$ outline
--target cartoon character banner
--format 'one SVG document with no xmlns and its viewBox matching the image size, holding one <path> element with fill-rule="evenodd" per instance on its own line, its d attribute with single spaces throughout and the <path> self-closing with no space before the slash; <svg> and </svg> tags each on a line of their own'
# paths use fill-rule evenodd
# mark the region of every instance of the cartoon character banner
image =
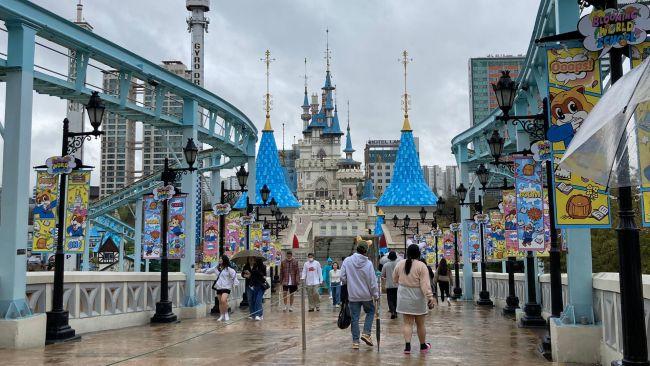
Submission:
<svg viewBox="0 0 650 366">
<path fill-rule="evenodd" d="M 637 128 L 636 132 L 637 136 L 637 141 L 639 165 L 641 197 L 642 217 L 642 224 L 646 227 L 650 227 L 650 201 L 647 200 L 650 195 L 650 102 L 639 103 L 636 109 L 634 115 L 636 122 Z M 650 42 L 647 41 L 637 45 L 630 46 L 631 59 L 632 67 L 636 67 L 642 63 L 650 54 Z"/>
<path fill-rule="evenodd" d="M 505 251 L 504 255 L 507 257 L 513 257 L 522 256 L 522 253 L 518 251 L 518 240 L 517 217 L 517 211 L 516 194 L 514 190 L 504 190 L 502 193 L 502 197 L 503 203 L 502 203 L 504 219 L 505 232 Z"/>
<path fill-rule="evenodd" d="M 225 234 L 225 254 L 230 257 L 240 251 L 245 249 L 245 228 L 241 226 L 240 217 L 242 212 L 232 211 L 226 216 L 225 225 L 226 229 Z"/>
<path fill-rule="evenodd" d="M 270 235 L 266 238 L 268 242 L 264 242 L 263 228 L 263 224 L 260 222 L 255 222 L 251 224 L 250 223 L 249 242 L 253 249 L 261 250 L 262 246 L 267 246 L 270 239 Z M 245 230 L 245 225 L 244 228 Z"/>
<path fill-rule="evenodd" d="M 579 46 L 571 48 L 565 46 L 561 47 L 548 47 L 547 54 L 549 108 L 549 116 L 551 123 L 547 136 L 552 145 L 555 173 L 553 178 L 555 189 L 555 214 L 557 227 L 610 227 L 611 223 L 609 198 L 606 191 L 606 187 L 584 177 L 578 176 L 565 169 L 558 169 L 557 164 L 576 133 L 602 94 L 602 82 L 601 67 L 597 52 L 590 52 Z"/>
<path fill-rule="evenodd" d="M 443 231 L 442 242 L 442 257 L 446 259 L 449 263 L 453 263 L 455 259 L 454 256 L 455 253 L 454 248 L 454 233 L 447 229 Z"/>
<path fill-rule="evenodd" d="M 475 262 L 480 262 L 481 258 L 480 237 L 480 230 L 479 225 L 473 220 L 465 220 L 464 222 L 466 226 L 468 235 L 468 250 L 470 258 L 470 262 L 477 263 Z"/>
<path fill-rule="evenodd" d="M 491 249 L 491 253 L 488 254 L 488 258 L 492 260 L 496 260 L 500 261 L 505 259 L 506 246 L 505 227 L 505 221 L 504 214 L 497 210 L 491 210 L 489 213 L 490 223 L 489 240 Z"/>
<path fill-rule="evenodd" d="M 145 259 L 156 259 L 160 258 L 162 249 L 161 238 L 162 201 L 157 200 L 154 195 L 145 195 L 143 198 L 143 216 L 142 245 L 142 257 Z"/>
<path fill-rule="evenodd" d="M 515 185 L 517 202 L 518 251 L 543 251 L 545 247 L 545 234 L 542 179 L 541 164 L 537 162 L 531 157 L 517 157 L 515 160 Z"/>
<path fill-rule="evenodd" d="M 64 244 L 64 251 L 67 253 L 83 253 L 85 241 L 85 232 L 87 224 L 87 218 L 89 197 L 90 185 L 90 171 L 77 171 L 68 175 L 68 186 L 66 194 L 66 215 L 65 222 L 66 228 Z"/>
<path fill-rule="evenodd" d="M 186 234 L 185 236 L 186 226 L 186 219 L 187 199 L 186 195 L 177 195 L 168 201 L 168 220 L 167 237 L 168 259 L 180 259 L 185 256 Z"/>
<path fill-rule="evenodd" d="M 205 211 L 203 214 L 203 262 L 209 263 L 216 262 L 219 254 L 219 216 L 212 211 Z"/>
<path fill-rule="evenodd" d="M 56 241 L 56 227 L 57 223 L 56 216 L 56 210 L 58 203 L 58 176 L 49 173 L 45 171 L 38 171 L 35 192 L 35 205 L 33 209 L 33 236 L 32 251 L 33 253 L 53 251 Z"/>
</svg>

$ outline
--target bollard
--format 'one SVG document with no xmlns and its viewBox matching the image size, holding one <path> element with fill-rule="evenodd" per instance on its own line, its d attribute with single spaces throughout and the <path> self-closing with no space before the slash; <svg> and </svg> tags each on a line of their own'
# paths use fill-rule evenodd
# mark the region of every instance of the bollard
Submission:
<svg viewBox="0 0 650 366">
<path fill-rule="evenodd" d="M 306 352 L 306 338 L 305 317 L 305 289 L 304 285 L 302 286 L 301 287 L 301 317 L 302 339 L 302 350 Z"/>
</svg>

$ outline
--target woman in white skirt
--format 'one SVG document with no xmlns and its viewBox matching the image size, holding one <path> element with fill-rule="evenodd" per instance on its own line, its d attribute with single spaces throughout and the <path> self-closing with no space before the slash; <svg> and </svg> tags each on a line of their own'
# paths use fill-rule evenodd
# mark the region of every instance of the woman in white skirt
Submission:
<svg viewBox="0 0 650 366">
<path fill-rule="evenodd" d="M 421 253 L 417 244 L 412 244 L 407 248 L 406 259 L 399 262 L 396 266 L 393 272 L 393 277 L 394 283 L 398 285 L 397 300 L 397 313 L 403 314 L 403 333 L 405 341 L 405 345 L 404 354 L 411 354 L 411 342 L 413 330 L 413 322 L 417 327 L 417 332 L 420 344 L 420 351 L 424 353 L 428 352 L 432 345 L 426 342 L 426 338 L 425 317 L 429 309 L 433 308 L 435 300 L 431 288 L 428 270 L 426 265 L 419 260 Z"/>
</svg>

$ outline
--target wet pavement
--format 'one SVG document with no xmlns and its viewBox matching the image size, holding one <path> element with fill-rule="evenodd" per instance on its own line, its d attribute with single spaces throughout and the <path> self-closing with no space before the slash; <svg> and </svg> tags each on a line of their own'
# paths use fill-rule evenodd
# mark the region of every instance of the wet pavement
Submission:
<svg viewBox="0 0 650 366">
<path fill-rule="evenodd" d="M 336 325 L 338 310 L 327 304 L 327 296 L 323 296 L 321 312 L 306 313 L 307 351 L 303 353 L 301 346 L 301 325 L 299 307 L 287 314 L 277 307 L 276 294 L 272 305 L 265 303 L 264 320 L 259 322 L 246 319 L 247 314 L 235 310 L 230 324 L 219 323 L 214 317 L 183 321 L 174 324 L 135 327 L 82 335 L 81 341 L 48 346 L 44 348 L 18 351 L 0 350 L 0 365 L 157 365 L 300 365 L 304 364 L 371 365 L 562 365 L 545 361 L 537 351 L 539 332 L 518 328 L 513 320 L 501 316 L 499 310 L 476 308 L 473 304 L 461 302 L 437 306 L 427 318 L 427 340 L 433 345 L 430 354 L 422 355 L 417 352 L 408 356 L 401 354 L 404 346 L 401 330 L 401 319 L 390 320 L 384 296 L 381 313 L 381 351 L 362 343 L 359 350 L 352 350 L 350 330 L 339 330 Z M 416 345 L 417 337 L 414 333 L 413 341 Z M 373 324 L 373 340 L 376 331 Z"/>
</svg>

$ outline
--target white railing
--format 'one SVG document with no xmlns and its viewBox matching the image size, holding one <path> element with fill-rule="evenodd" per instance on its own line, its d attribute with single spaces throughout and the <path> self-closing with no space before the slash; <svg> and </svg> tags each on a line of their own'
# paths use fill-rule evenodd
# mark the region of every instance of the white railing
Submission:
<svg viewBox="0 0 650 366">
<path fill-rule="evenodd" d="M 63 301 L 65 310 L 69 311 L 70 325 L 80 333 L 146 324 L 155 311 L 155 304 L 160 300 L 160 273 L 108 272 L 65 272 L 65 279 Z M 33 313 L 43 313 L 51 310 L 53 283 L 53 272 L 28 272 L 26 294 L 29 305 Z M 206 315 L 213 305 L 216 293 L 211 287 L 214 280 L 214 275 L 197 274 L 195 284 L 196 300 L 202 311 L 205 307 L 205 314 L 197 314 L 201 316 Z M 169 273 L 169 298 L 179 318 L 184 316 L 182 305 L 185 294 L 185 273 Z M 244 290 L 244 280 L 240 277 L 240 284 L 234 290 L 230 298 L 232 307 L 237 306 Z"/>
</svg>

